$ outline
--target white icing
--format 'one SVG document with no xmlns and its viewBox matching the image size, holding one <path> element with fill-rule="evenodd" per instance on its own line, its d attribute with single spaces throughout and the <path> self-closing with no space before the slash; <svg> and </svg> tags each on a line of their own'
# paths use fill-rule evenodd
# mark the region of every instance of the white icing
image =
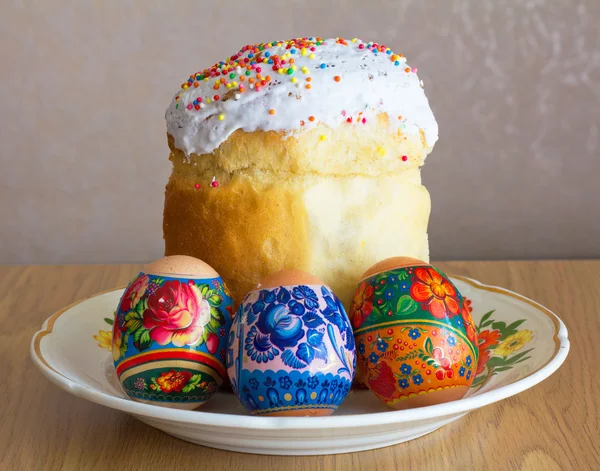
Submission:
<svg viewBox="0 0 600 471">
<path fill-rule="evenodd" d="M 403 57 L 398 58 L 400 64 L 394 66 L 393 53 L 379 52 L 375 54 L 360 40 L 340 44 L 334 39 L 327 39 L 312 52 L 307 50 L 304 56 L 298 48 L 292 55 L 296 69 L 292 75 L 282 74 L 272 70 L 273 64 L 258 63 L 263 77 L 271 75 L 271 82 L 258 90 L 247 81 L 241 82 L 237 76 L 245 73 L 245 69 L 234 69 L 235 78 L 230 78 L 229 74 L 198 81 L 198 88 L 192 85 L 178 92 L 166 111 L 168 133 L 174 137 L 176 147 L 188 154 L 210 154 L 237 129 L 252 132 L 258 130 L 286 131 L 288 136 L 302 129 L 308 129 L 322 123 L 332 128 L 342 125 L 362 126 L 362 121 L 356 122 L 358 114 L 368 122 L 382 112 L 387 112 L 392 129 L 400 129 L 407 134 L 418 134 L 421 129 L 424 133 L 428 147 L 433 147 L 438 137 L 438 127 L 416 72 L 404 70 L 409 67 Z M 261 54 L 264 59 L 266 52 L 281 57 L 291 51 L 284 45 L 265 48 Z M 222 76 L 229 82 L 237 81 L 238 85 L 228 89 L 224 86 L 215 91 L 213 86 Z M 198 98 L 202 98 L 198 110 L 186 108 Z M 238 60 L 243 60 L 252 51 L 244 51 Z M 311 78 L 311 89 L 306 89 L 307 77 Z M 217 93 L 221 99 L 207 103 Z M 222 97 L 231 90 L 229 99 L 223 101 Z M 253 69 L 247 78 L 257 76 Z M 302 73 L 303 66 L 309 70 L 309 74 Z M 347 123 L 347 117 L 353 117 L 352 124 Z M 239 84 L 246 88 L 241 94 Z M 291 66 L 287 60 L 284 68 Z M 309 121 L 309 116 L 314 116 L 314 121 Z M 323 62 L 327 68 L 319 68 Z M 218 115 L 224 115 L 221 121 Z"/>
</svg>

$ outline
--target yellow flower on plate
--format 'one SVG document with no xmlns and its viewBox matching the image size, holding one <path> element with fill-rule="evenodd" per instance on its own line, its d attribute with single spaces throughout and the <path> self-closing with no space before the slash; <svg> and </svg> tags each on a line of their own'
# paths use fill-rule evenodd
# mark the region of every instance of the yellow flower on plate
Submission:
<svg viewBox="0 0 600 471">
<path fill-rule="evenodd" d="M 494 355 L 499 356 L 506 357 L 511 354 L 521 349 L 529 342 L 533 339 L 533 332 L 529 330 L 525 329 L 514 334 L 508 337 L 503 341 L 499 344 L 495 350 L 493 350 Z"/>
<path fill-rule="evenodd" d="M 112 349 L 112 332 L 108 331 L 99 330 L 98 334 L 97 335 L 93 335 L 93 338 L 98 342 L 98 346 L 102 348 L 104 348 L 110 350 Z"/>
</svg>

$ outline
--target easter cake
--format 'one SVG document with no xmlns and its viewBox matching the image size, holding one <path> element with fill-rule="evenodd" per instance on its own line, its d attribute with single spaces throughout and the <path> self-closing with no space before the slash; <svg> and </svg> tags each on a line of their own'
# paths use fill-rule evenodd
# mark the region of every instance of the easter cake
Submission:
<svg viewBox="0 0 600 471">
<path fill-rule="evenodd" d="M 438 139 L 438 128 L 416 70 L 408 65 L 404 56 L 376 43 L 341 39 L 324 39 L 311 37 L 244 46 L 236 53 L 210 67 L 193 74 L 185 80 L 166 111 L 168 141 L 173 170 L 166 188 L 163 226 L 166 255 L 181 254 L 198 257 L 217 269 L 230 288 L 237 304 L 266 275 L 287 268 L 303 269 L 320 277 L 349 306 L 356 283 L 364 271 L 375 262 L 398 254 L 427 261 L 429 257 L 427 230 L 431 199 L 421 180 L 420 167 Z"/>
</svg>

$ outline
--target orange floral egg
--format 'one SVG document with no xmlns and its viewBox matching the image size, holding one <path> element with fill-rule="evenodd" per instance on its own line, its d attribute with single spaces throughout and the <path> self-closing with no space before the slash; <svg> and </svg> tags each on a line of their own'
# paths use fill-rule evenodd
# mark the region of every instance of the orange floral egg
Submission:
<svg viewBox="0 0 600 471">
<path fill-rule="evenodd" d="M 365 384 L 376 396 L 390 407 L 398 409 L 424 406 L 463 398 L 475 377 L 478 361 L 478 340 L 468 305 L 452 282 L 444 273 L 425 262 L 404 257 L 394 257 L 378 263 L 365 272 L 356 290 L 350 312 L 356 341 L 358 373 Z"/>
</svg>

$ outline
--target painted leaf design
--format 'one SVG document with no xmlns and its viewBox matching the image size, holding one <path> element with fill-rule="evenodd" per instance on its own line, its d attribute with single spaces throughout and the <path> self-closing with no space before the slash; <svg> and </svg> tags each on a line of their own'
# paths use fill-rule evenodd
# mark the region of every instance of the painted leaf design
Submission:
<svg viewBox="0 0 600 471">
<path fill-rule="evenodd" d="M 325 294 L 324 299 L 326 302 L 328 308 L 335 311 L 338 307 L 336 303 L 332 297 L 328 295 L 326 295 Z"/>
<path fill-rule="evenodd" d="M 349 327 L 346 331 L 346 339 L 345 348 L 349 351 L 353 351 L 355 348 L 355 339 L 353 334 L 353 330 Z"/>
<path fill-rule="evenodd" d="M 313 346 L 313 347 L 322 343 L 323 335 L 325 335 L 321 332 L 320 332 L 315 329 L 310 329 L 307 333 L 307 341 L 309 345 Z"/>
<path fill-rule="evenodd" d="M 399 315 L 407 315 L 411 314 L 416 311 L 418 306 L 416 302 L 415 302 L 410 295 L 404 295 L 399 298 L 397 305 L 396 312 Z"/>
<path fill-rule="evenodd" d="M 104 320 L 107 324 L 112 325 L 114 324 L 114 320 L 110 318 L 104 318 Z"/>
<path fill-rule="evenodd" d="M 252 309 L 247 312 L 247 324 L 250 325 L 254 324 L 257 318 L 257 313 Z"/>
<path fill-rule="evenodd" d="M 298 347 L 296 354 L 297 357 L 305 362 L 305 363 L 310 364 L 312 361 L 315 355 L 314 348 L 311 348 L 307 343 L 303 342 Z"/>
<path fill-rule="evenodd" d="M 278 292 L 276 298 L 279 303 L 283 304 L 287 304 L 291 298 L 291 296 L 289 292 L 286 288 L 282 287 L 281 287 Z"/>
<path fill-rule="evenodd" d="M 201 295 L 202 293 L 203 298 L 205 298 L 210 288 L 208 284 L 201 284 L 203 285 L 198 285 L 200 289 Z"/>
<path fill-rule="evenodd" d="M 424 345 L 425 351 L 431 356 L 433 356 L 433 347 L 432 343 L 431 338 L 428 337 L 425 342 Z"/>
<path fill-rule="evenodd" d="M 254 314 L 258 314 L 259 312 L 263 311 L 265 307 L 265 303 L 261 300 L 257 300 L 252 306 L 252 311 Z"/>
<path fill-rule="evenodd" d="M 511 368 L 512 370 L 512 366 L 503 366 L 505 367 L 501 367 L 497 368 L 494 370 L 496 373 L 510 370 Z"/>
<path fill-rule="evenodd" d="M 325 344 L 323 340 L 324 333 L 318 331 L 313 329 L 310 329 L 307 334 L 308 347 L 312 352 L 315 357 L 327 361 L 327 349 Z"/>
<path fill-rule="evenodd" d="M 307 365 L 295 356 L 291 350 L 286 350 L 282 353 L 281 357 L 284 364 L 290 367 L 295 369 L 299 369 L 303 368 Z"/>
<path fill-rule="evenodd" d="M 479 329 L 480 327 L 480 329 L 485 326 L 489 325 L 493 321 L 486 322 L 491 316 L 491 315 L 496 311 L 492 310 L 483 315 L 480 321 Z"/>
<path fill-rule="evenodd" d="M 220 328 L 221 325 L 221 321 L 220 323 L 219 318 L 216 318 L 212 316 L 211 317 L 207 326 L 210 331 L 215 332 Z"/>
<path fill-rule="evenodd" d="M 126 334 L 123 334 L 122 341 L 119 351 L 120 353 L 120 357 L 118 358 L 122 358 L 124 356 L 127 349 L 128 342 L 129 338 L 129 334 L 128 333 L 124 333 Z"/>
<path fill-rule="evenodd" d="M 274 291 L 270 290 L 263 290 L 263 298 L 264 302 L 269 304 L 274 303 L 276 299 L 276 295 Z"/>
<path fill-rule="evenodd" d="M 142 299 L 144 300 L 139 301 L 136 306 L 135 309 L 140 316 L 142 316 L 144 311 L 147 309 L 147 299 Z"/>
<path fill-rule="evenodd" d="M 134 345 L 141 351 L 148 349 L 151 346 L 153 342 L 149 335 L 149 331 L 145 329 L 139 329 L 133 333 L 133 337 Z"/>
<path fill-rule="evenodd" d="M 132 333 L 138 330 L 142 325 L 142 320 L 140 314 L 136 311 L 130 311 L 124 316 L 125 323 L 124 325 L 128 333 Z"/>
<path fill-rule="evenodd" d="M 213 306 L 220 306 L 222 302 L 222 299 L 220 295 L 215 293 L 215 294 L 210 295 L 207 299 L 209 303 Z"/>
<path fill-rule="evenodd" d="M 308 311 L 302 318 L 303 321 L 306 326 L 310 328 L 315 328 L 319 326 L 324 324 L 324 322 L 322 318 L 316 312 L 312 311 Z"/>
</svg>

